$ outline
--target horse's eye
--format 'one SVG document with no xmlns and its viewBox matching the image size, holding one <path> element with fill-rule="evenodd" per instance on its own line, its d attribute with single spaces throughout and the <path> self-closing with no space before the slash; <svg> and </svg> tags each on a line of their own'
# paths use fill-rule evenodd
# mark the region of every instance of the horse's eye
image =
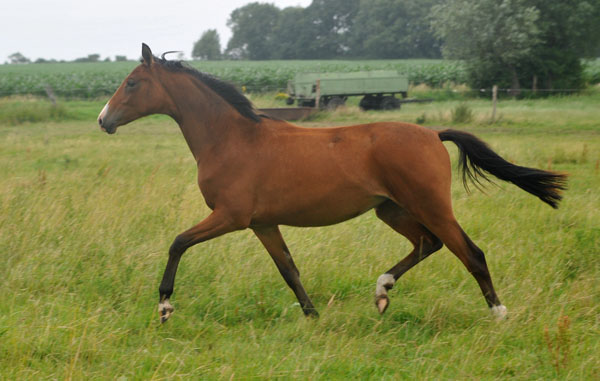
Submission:
<svg viewBox="0 0 600 381">
<path fill-rule="evenodd" d="M 126 87 L 130 87 L 130 88 L 135 86 L 136 82 L 134 80 L 130 79 L 131 80 L 128 80 L 126 85 L 128 86 Z"/>
</svg>

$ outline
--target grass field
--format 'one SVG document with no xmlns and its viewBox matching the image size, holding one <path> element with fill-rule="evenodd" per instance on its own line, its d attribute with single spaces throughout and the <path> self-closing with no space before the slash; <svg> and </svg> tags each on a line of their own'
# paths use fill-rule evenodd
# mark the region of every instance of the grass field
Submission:
<svg viewBox="0 0 600 381">
<path fill-rule="evenodd" d="M 510 311 L 508 321 L 493 321 L 474 279 L 451 253 L 444 248 L 402 277 L 390 294 L 391 306 L 383 317 L 378 315 L 372 301 L 376 278 L 411 250 L 407 241 L 377 220 L 373 212 L 336 226 L 307 229 L 282 227 L 307 290 L 322 315 L 318 320 L 306 319 L 264 249 L 250 231 L 237 232 L 194 247 L 184 255 L 178 274 L 174 297 L 175 315 L 161 327 L 156 310 L 158 288 L 171 239 L 209 213 L 197 188 L 194 161 L 176 125 L 164 117 L 151 117 L 121 128 L 113 137 L 100 132 L 94 120 L 105 100 L 63 103 L 67 119 L 47 119 L 16 125 L 0 121 L 0 279 L 0 380 L 75 379 L 391 379 L 556 379 L 589 380 L 600 378 L 600 145 L 600 114 L 597 95 L 499 103 L 499 123 L 489 124 L 491 105 L 482 99 L 468 103 L 474 115 L 471 123 L 452 126 L 474 132 L 510 161 L 570 173 L 569 189 L 559 210 L 554 210 L 514 186 L 503 183 L 467 194 L 456 179 L 452 192 L 456 216 L 469 235 L 485 251 L 497 292 Z M 431 127 L 452 125 L 450 113 L 460 102 L 454 101 L 405 105 L 401 111 L 361 113 L 354 105 L 303 123 L 312 127 L 382 120 L 422 120 Z M 266 97 L 255 97 L 258 106 L 269 106 L 273 101 Z M 18 102 L 40 104 L 37 100 L 22 99 Z M 447 145 L 454 158 L 457 148 Z"/>
</svg>

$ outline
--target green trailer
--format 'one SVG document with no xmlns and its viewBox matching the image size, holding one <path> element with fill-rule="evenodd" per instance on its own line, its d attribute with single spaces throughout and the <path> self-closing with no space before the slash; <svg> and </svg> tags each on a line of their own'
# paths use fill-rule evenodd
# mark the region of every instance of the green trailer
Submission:
<svg viewBox="0 0 600 381">
<path fill-rule="evenodd" d="M 408 78 L 395 71 L 366 71 L 346 73 L 298 73 L 293 80 L 288 83 L 288 104 L 292 105 L 296 101 L 299 107 L 316 107 L 334 109 L 344 104 L 348 96 L 362 96 L 360 107 L 365 110 L 374 109 L 396 109 L 400 107 L 402 101 L 394 96 L 399 93 L 403 98 L 407 98 L 408 84 Z"/>
</svg>

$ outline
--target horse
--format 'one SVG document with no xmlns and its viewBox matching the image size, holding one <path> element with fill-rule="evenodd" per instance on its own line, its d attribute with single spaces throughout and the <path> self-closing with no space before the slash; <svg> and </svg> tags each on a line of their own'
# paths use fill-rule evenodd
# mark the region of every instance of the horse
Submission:
<svg viewBox="0 0 600 381">
<path fill-rule="evenodd" d="M 195 69 L 181 61 L 155 57 L 147 44 L 142 44 L 142 61 L 125 79 L 104 107 L 98 117 L 99 127 L 108 134 L 114 134 L 119 126 L 151 114 L 169 115 L 179 126 L 197 165 L 199 189 L 211 213 L 200 222 L 177 236 L 169 248 L 167 264 L 159 288 L 159 319 L 162 324 L 175 312 L 171 302 L 177 268 L 183 253 L 194 245 L 237 230 L 251 229 L 270 255 L 284 280 L 294 293 L 305 315 L 317 317 L 318 313 L 300 281 L 300 275 L 278 226 L 314 227 L 340 223 L 374 209 L 377 217 L 411 242 L 414 248 L 406 257 L 377 278 L 375 289 L 375 306 L 382 315 L 390 304 L 388 292 L 403 274 L 445 245 L 460 260 L 475 279 L 493 316 L 502 320 L 508 312 L 495 292 L 483 251 L 470 239 L 454 217 L 451 201 L 451 161 L 443 141 L 455 142 L 459 150 L 459 167 L 465 187 L 468 180 L 489 180 L 487 174 L 512 183 L 556 209 L 566 187 L 566 174 L 515 165 L 503 159 L 484 142 L 470 133 L 451 129 L 436 131 L 410 123 L 382 122 L 340 127 L 316 128 L 301 127 L 258 112 L 249 100 L 232 85 Z"/>
</svg>

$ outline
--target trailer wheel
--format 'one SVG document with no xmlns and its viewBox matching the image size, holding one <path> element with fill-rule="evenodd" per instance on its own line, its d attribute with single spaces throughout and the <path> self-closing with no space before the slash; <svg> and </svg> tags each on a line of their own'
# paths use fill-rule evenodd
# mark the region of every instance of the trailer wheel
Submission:
<svg viewBox="0 0 600 381">
<path fill-rule="evenodd" d="M 326 104 L 325 107 L 329 110 L 334 110 L 341 106 L 345 105 L 345 100 L 341 97 L 335 96 L 331 98 L 330 98 Z"/>
<path fill-rule="evenodd" d="M 385 96 L 381 101 L 381 109 L 386 110 L 390 110 L 399 109 L 401 105 L 400 101 L 396 98 L 393 96 Z"/>
<path fill-rule="evenodd" d="M 377 109 L 379 105 L 379 102 L 377 98 L 371 95 L 365 95 L 361 100 L 359 104 L 360 108 L 365 111 L 373 109 Z"/>
</svg>

